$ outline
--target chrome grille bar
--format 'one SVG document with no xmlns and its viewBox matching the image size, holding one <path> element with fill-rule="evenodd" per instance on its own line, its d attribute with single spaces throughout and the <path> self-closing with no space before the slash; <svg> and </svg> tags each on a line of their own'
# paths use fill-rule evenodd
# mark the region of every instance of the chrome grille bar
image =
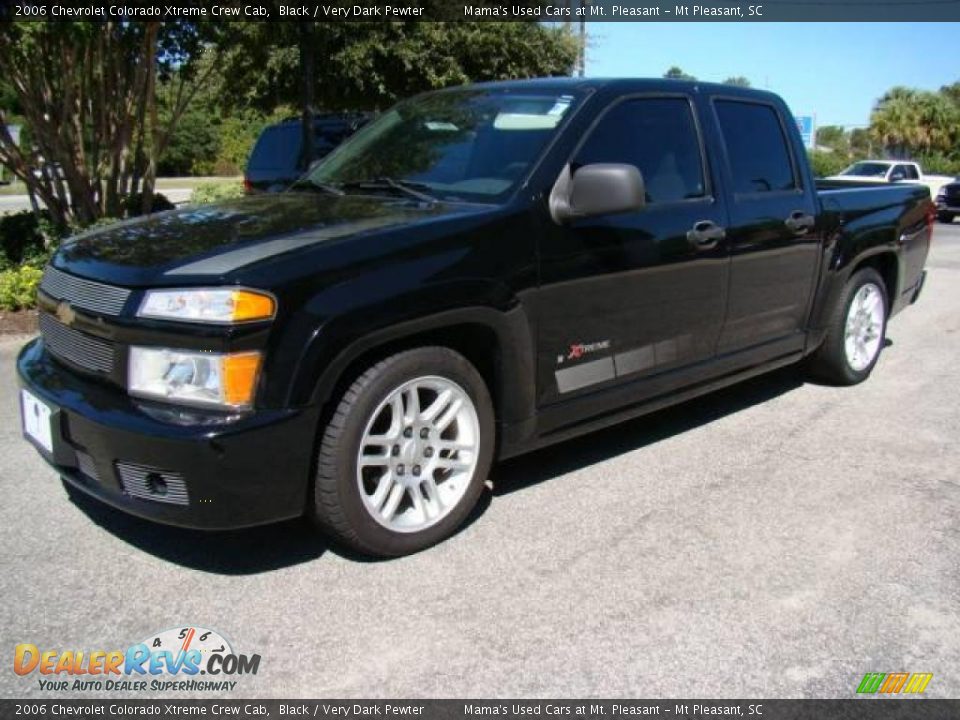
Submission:
<svg viewBox="0 0 960 720">
<path fill-rule="evenodd" d="M 71 306 L 99 314 L 116 316 L 120 314 L 130 294 L 130 290 L 101 283 L 67 274 L 49 265 L 45 268 L 39 289 L 56 299 L 68 302 Z"/>
<path fill-rule="evenodd" d="M 39 313 L 39 327 L 45 347 L 55 356 L 88 370 L 103 373 L 111 373 L 114 366 L 114 346 L 110 343 L 79 332 L 63 324 L 47 313 Z"/>
</svg>

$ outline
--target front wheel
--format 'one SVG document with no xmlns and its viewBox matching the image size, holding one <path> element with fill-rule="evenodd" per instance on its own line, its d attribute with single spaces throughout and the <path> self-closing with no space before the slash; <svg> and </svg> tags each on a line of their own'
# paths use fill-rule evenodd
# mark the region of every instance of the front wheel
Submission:
<svg viewBox="0 0 960 720">
<path fill-rule="evenodd" d="M 954 214 L 949 212 L 939 212 L 937 215 L 938 220 L 942 223 L 948 224 L 952 223 L 954 218 Z"/>
<path fill-rule="evenodd" d="M 889 304 L 883 279 L 875 269 L 867 267 L 857 271 L 848 281 L 831 319 L 825 340 L 811 358 L 811 369 L 815 375 L 829 382 L 841 385 L 852 385 L 863 381 L 869 376 L 877 362 L 884 343 Z"/>
<path fill-rule="evenodd" d="M 486 385 L 477 370 L 460 354 L 444 347 L 426 347 L 398 353 L 372 366 L 358 378 L 344 394 L 322 437 L 315 486 L 313 516 L 322 529 L 361 553 L 380 556 L 397 556 L 416 552 L 449 536 L 462 524 L 480 496 L 492 459 L 494 440 L 493 408 Z"/>
</svg>

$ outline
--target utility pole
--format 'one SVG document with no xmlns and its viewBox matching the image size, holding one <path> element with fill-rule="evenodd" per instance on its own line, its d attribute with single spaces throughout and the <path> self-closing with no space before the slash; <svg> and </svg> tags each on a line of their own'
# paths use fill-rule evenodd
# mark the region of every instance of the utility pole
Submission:
<svg viewBox="0 0 960 720">
<path fill-rule="evenodd" d="M 299 24 L 300 37 L 299 42 L 299 57 L 302 82 L 301 93 L 301 113 L 303 170 L 307 169 L 313 160 L 314 154 L 314 132 L 313 127 L 314 95 L 315 42 L 314 25 L 312 21 Z"/>
<path fill-rule="evenodd" d="M 580 14 L 579 27 L 578 70 L 579 77 L 585 77 L 586 61 L 586 45 L 587 41 L 586 20 L 586 13 L 589 6 L 589 0 L 579 0 L 579 10 Z"/>
</svg>

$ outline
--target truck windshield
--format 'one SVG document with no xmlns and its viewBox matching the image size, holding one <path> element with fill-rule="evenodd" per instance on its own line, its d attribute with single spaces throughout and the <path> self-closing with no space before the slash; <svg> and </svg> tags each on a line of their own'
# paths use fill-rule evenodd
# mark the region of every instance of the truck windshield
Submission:
<svg viewBox="0 0 960 720">
<path fill-rule="evenodd" d="M 467 89 L 425 95 L 394 107 L 327 156 L 301 183 L 340 188 L 348 192 L 394 192 L 403 187 L 414 188 L 431 198 L 495 203 L 504 200 L 525 176 L 578 98 L 571 94 L 530 92 L 519 94 L 504 91 Z"/>
<path fill-rule="evenodd" d="M 866 177 L 884 177 L 889 169 L 889 165 L 881 163 L 859 162 L 848 167 L 839 174 L 846 175 Z"/>
</svg>

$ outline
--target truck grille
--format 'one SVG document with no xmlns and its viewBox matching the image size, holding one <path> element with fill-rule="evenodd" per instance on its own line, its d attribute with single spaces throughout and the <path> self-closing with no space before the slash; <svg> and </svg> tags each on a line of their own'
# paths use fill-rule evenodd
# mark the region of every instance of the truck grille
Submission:
<svg viewBox="0 0 960 720">
<path fill-rule="evenodd" d="M 189 500 L 184 477 L 179 473 L 137 464 L 117 461 L 116 466 L 124 491 L 131 496 L 157 502 L 180 505 L 189 505 Z"/>
<path fill-rule="evenodd" d="M 130 294 L 130 290 L 85 279 L 62 272 L 49 265 L 45 268 L 39 289 L 55 299 L 65 301 L 72 306 L 98 314 L 115 316 L 120 314 Z"/>
<path fill-rule="evenodd" d="M 75 330 L 63 324 L 47 313 L 39 313 L 39 328 L 45 346 L 51 354 L 87 370 L 102 373 L 109 373 L 113 371 L 115 350 L 112 343 L 95 338 Z"/>
</svg>

